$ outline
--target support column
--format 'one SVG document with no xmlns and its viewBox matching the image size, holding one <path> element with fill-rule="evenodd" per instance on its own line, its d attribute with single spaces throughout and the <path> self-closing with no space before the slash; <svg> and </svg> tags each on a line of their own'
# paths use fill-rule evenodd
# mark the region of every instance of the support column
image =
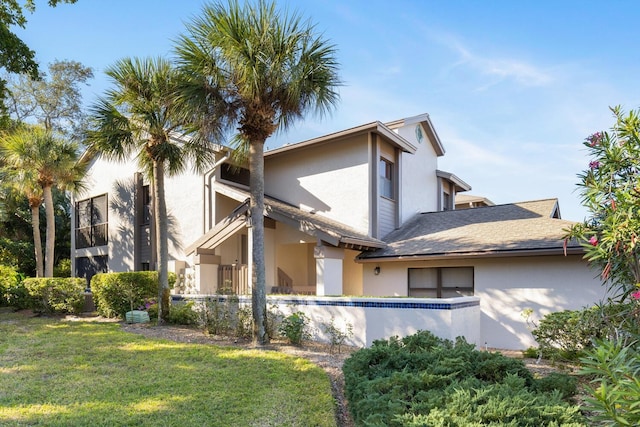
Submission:
<svg viewBox="0 0 640 427">
<path fill-rule="evenodd" d="M 316 293 L 318 296 L 333 295 L 343 295 L 343 268 L 344 250 L 339 248 L 331 247 L 322 245 L 314 247 L 314 257 L 316 260 Z"/>
<path fill-rule="evenodd" d="M 194 257 L 195 283 L 195 287 L 198 293 L 203 294 L 212 294 L 216 292 L 218 287 L 218 268 L 221 261 L 221 256 L 210 254 L 198 254 Z"/>
</svg>

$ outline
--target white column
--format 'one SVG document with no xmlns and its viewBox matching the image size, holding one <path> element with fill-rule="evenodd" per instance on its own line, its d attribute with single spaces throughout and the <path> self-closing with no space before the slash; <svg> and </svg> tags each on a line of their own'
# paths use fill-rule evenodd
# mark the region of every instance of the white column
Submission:
<svg viewBox="0 0 640 427">
<path fill-rule="evenodd" d="M 344 250 L 339 248 L 331 247 L 322 245 L 314 247 L 314 256 L 316 260 L 316 293 L 318 296 L 333 295 L 343 295 L 343 268 Z"/>
</svg>

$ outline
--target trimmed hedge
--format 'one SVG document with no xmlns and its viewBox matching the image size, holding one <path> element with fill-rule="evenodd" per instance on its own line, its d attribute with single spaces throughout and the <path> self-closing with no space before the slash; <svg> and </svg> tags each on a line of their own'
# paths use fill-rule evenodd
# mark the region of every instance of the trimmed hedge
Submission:
<svg viewBox="0 0 640 427">
<path fill-rule="evenodd" d="M 10 296 L 10 292 L 14 289 L 21 283 L 22 279 L 19 273 L 12 267 L 0 265 L 0 306 L 4 306 L 9 305 Z"/>
<path fill-rule="evenodd" d="M 565 375 L 566 382 L 557 376 L 540 384 L 520 360 L 509 358 L 497 353 L 480 352 L 461 338 L 453 342 L 436 337 L 428 331 L 422 331 L 407 337 L 375 341 L 372 346 L 355 352 L 344 362 L 345 392 L 356 425 L 386 426 L 467 426 L 494 425 L 524 426 L 543 425 L 570 426 L 585 425 L 578 406 L 574 406 L 563 400 L 572 386 L 575 391 L 575 380 Z"/>
<path fill-rule="evenodd" d="M 84 305 L 84 294 L 86 285 L 86 281 L 81 278 L 27 278 L 23 282 L 28 294 L 32 298 L 33 308 L 36 312 L 49 314 L 58 313 L 63 313 L 80 314 Z"/>
<path fill-rule="evenodd" d="M 94 275 L 91 281 L 91 289 L 98 314 L 105 317 L 117 317 L 124 318 L 126 312 L 144 305 L 145 300 L 157 298 L 159 288 L 158 273 L 155 271 L 146 271 L 142 272 L 102 273 Z M 169 284 L 175 283 L 176 276 L 175 273 L 169 273 Z"/>
</svg>

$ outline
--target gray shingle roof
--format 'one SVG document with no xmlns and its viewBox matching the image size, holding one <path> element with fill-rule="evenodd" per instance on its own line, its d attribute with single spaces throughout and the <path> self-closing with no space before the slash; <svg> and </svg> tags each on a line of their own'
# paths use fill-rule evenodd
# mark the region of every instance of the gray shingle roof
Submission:
<svg viewBox="0 0 640 427">
<path fill-rule="evenodd" d="M 565 230 L 574 223 L 553 217 L 557 211 L 557 199 L 542 200 L 450 211 L 418 214 L 399 229 L 386 236 L 387 247 L 371 252 L 360 254 L 359 259 L 370 259 L 392 257 L 477 256 L 488 255 L 505 255 L 533 251 L 531 252 L 552 251 L 562 254 Z M 576 241 L 569 241 L 567 248 L 573 252 L 582 249 Z"/>
</svg>

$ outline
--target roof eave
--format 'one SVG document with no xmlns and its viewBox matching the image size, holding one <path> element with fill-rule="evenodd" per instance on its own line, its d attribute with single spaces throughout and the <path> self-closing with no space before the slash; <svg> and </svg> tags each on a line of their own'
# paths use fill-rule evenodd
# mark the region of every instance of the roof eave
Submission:
<svg viewBox="0 0 640 427">
<path fill-rule="evenodd" d="M 536 256 L 578 255 L 584 255 L 584 250 L 580 247 L 570 247 L 565 250 L 561 248 L 525 249 L 502 250 L 486 251 L 460 252 L 431 254 L 407 255 L 395 255 L 361 258 L 356 258 L 356 262 L 361 263 L 372 263 L 384 261 L 390 262 L 407 261 L 432 261 L 456 259 L 501 258 Z"/>
</svg>

